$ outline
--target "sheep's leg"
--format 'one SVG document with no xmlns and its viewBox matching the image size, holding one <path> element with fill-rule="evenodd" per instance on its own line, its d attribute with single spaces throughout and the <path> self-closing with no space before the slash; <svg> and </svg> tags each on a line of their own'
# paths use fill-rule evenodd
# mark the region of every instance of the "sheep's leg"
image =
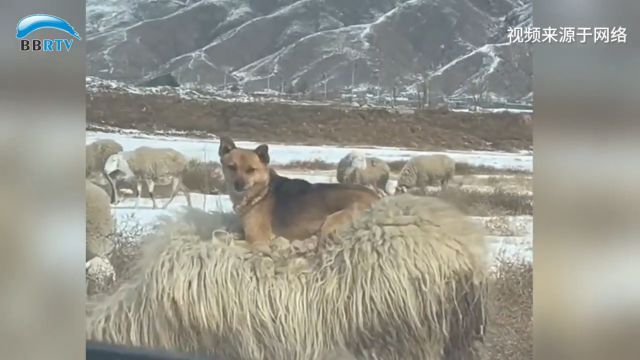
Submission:
<svg viewBox="0 0 640 360">
<path fill-rule="evenodd" d="M 111 191 L 110 196 L 111 204 L 117 204 L 118 202 L 118 196 L 116 186 L 113 180 L 106 171 L 103 170 L 103 175 L 106 179 L 110 187 Z"/>
<path fill-rule="evenodd" d="M 172 180 L 172 189 L 170 197 L 163 207 L 163 209 L 166 209 L 170 203 L 171 203 L 174 198 L 180 184 L 180 180 L 176 177 L 173 177 Z"/>
<path fill-rule="evenodd" d="M 146 179 L 146 182 L 151 200 L 152 200 L 153 208 L 154 209 L 158 208 L 157 207 L 154 194 L 153 195 L 154 189 L 154 184 L 153 180 L 149 179 Z"/>
<path fill-rule="evenodd" d="M 181 180 L 180 181 L 180 187 L 182 191 L 186 198 L 188 206 L 191 207 L 192 207 L 189 189 L 183 184 Z M 206 197 L 206 194 L 205 195 Z"/>
<path fill-rule="evenodd" d="M 134 207 L 136 209 L 138 208 L 139 204 L 142 194 L 142 183 L 141 181 L 137 181 L 136 183 L 136 187 L 137 193 L 136 199 Z"/>
</svg>

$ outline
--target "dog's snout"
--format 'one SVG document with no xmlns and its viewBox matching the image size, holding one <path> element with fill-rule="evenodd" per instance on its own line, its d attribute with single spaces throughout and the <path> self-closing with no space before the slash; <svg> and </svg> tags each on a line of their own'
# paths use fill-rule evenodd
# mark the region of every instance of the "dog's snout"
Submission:
<svg viewBox="0 0 640 360">
<path fill-rule="evenodd" d="M 240 180 L 235 180 L 234 183 L 234 187 L 235 191 L 241 191 L 243 190 L 245 186 L 244 181 Z"/>
</svg>

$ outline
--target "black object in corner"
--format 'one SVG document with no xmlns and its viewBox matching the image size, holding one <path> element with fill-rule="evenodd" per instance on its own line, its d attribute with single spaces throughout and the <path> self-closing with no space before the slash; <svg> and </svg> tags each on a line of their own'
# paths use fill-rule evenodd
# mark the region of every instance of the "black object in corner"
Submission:
<svg viewBox="0 0 640 360">
<path fill-rule="evenodd" d="M 162 352 L 160 351 L 142 348 L 136 348 L 110 344 L 87 341 L 86 346 L 86 360 L 222 360 L 220 359 L 206 358 Z"/>
</svg>

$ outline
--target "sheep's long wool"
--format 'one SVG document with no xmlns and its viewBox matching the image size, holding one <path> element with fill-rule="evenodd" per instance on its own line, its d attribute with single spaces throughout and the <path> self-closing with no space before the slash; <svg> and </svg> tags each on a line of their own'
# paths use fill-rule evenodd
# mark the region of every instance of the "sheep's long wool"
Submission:
<svg viewBox="0 0 640 360">
<path fill-rule="evenodd" d="M 341 229 L 330 242 L 318 244 L 314 238 L 303 241 L 274 240 L 270 255 L 252 252 L 246 243 L 232 234 L 218 231 L 211 235 L 216 226 L 231 221 L 228 214 L 210 215 L 192 209 L 178 221 L 165 223 L 147 242 L 137 275 L 113 294 L 87 306 L 87 338 L 92 340 L 173 350 L 232 359 L 319 359 L 322 354 L 335 349 L 345 349 L 360 359 L 474 359 L 477 355 L 475 343 L 484 336 L 487 274 L 487 251 L 482 232 L 456 210 L 438 199 L 405 195 L 384 198 L 361 217 Z"/>
</svg>

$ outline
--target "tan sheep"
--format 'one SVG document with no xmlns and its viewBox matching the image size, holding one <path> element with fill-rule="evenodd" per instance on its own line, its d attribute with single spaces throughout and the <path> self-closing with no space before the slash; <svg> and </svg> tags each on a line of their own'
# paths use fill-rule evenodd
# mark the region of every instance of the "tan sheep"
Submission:
<svg viewBox="0 0 640 360">
<path fill-rule="evenodd" d="M 102 173 L 104 169 L 104 165 L 108 157 L 112 155 L 123 151 L 123 147 L 115 141 L 110 139 L 100 139 L 86 146 L 86 176 L 88 177 L 95 173 Z"/>
<path fill-rule="evenodd" d="M 423 189 L 427 186 L 441 186 L 442 190 L 446 188 L 448 182 L 452 180 L 455 173 L 455 161 L 446 155 L 437 154 L 435 155 L 421 155 L 413 157 L 405 164 L 400 173 L 397 184 L 396 193 L 403 193 L 411 189 L 416 188 Z"/>
<path fill-rule="evenodd" d="M 344 183 L 361 185 L 373 188 L 375 190 L 384 194 L 388 194 L 387 189 L 387 185 L 390 175 L 390 169 L 387 163 L 378 158 L 367 158 L 366 163 L 367 165 L 365 169 L 357 168 L 347 169 L 346 174 L 344 179 Z"/>
<path fill-rule="evenodd" d="M 340 160 L 337 167 L 336 176 L 338 183 L 356 184 L 370 187 L 387 195 L 387 185 L 390 174 L 390 169 L 387 163 L 378 158 L 372 157 L 367 158 L 362 152 L 356 151 L 352 151 Z"/>
<path fill-rule="evenodd" d="M 88 261 L 97 256 L 104 258 L 111 252 L 114 246 L 112 239 L 112 235 L 114 231 L 114 221 L 111 212 L 110 200 L 108 194 L 102 189 L 86 179 L 85 183 L 86 187 L 85 191 L 86 205 L 86 260 Z"/>
<path fill-rule="evenodd" d="M 344 183 L 346 175 L 350 171 L 357 168 L 361 169 L 365 169 L 367 165 L 365 156 L 362 152 L 358 151 L 351 151 L 338 162 L 337 169 L 336 178 L 339 183 Z"/>
<path fill-rule="evenodd" d="M 154 188 L 156 184 L 164 186 L 171 184 L 171 194 L 169 199 L 162 208 L 166 208 L 174 198 L 179 188 L 184 194 L 190 207 L 191 201 L 189 191 L 182 181 L 182 176 L 187 166 L 187 158 L 175 149 L 165 148 L 140 147 L 134 150 L 111 155 L 105 163 L 105 172 L 112 188 L 113 202 L 118 202 L 114 178 L 129 181 L 134 181 L 137 185 L 137 197 L 135 205 L 137 209 L 142 193 L 142 183 L 146 183 L 149 195 L 152 200 L 154 210 L 157 206 L 154 195 Z"/>
<path fill-rule="evenodd" d="M 312 238 L 304 242 L 275 238 L 269 256 L 251 251 L 247 243 L 230 234 L 220 233 L 211 236 L 211 224 L 220 220 L 200 211 L 200 217 L 186 216 L 164 225 L 144 242 L 143 255 L 136 267 L 140 271 L 111 295 L 87 302 L 87 340 L 117 344 L 149 347 L 206 356 L 246 360 L 269 359 L 326 359 L 332 351 L 342 349 L 360 359 L 412 360 L 477 359 L 476 347 L 484 336 L 486 319 L 487 249 L 482 232 L 460 213 L 440 200 L 405 194 L 382 199 L 360 218 L 342 228 L 329 243 L 317 244 Z"/>
<path fill-rule="evenodd" d="M 226 185 L 223 172 L 220 164 L 212 161 L 204 162 L 195 159 L 191 159 L 188 163 L 182 177 L 183 182 L 187 188 L 193 191 L 198 191 L 204 194 L 227 194 Z"/>
</svg>

